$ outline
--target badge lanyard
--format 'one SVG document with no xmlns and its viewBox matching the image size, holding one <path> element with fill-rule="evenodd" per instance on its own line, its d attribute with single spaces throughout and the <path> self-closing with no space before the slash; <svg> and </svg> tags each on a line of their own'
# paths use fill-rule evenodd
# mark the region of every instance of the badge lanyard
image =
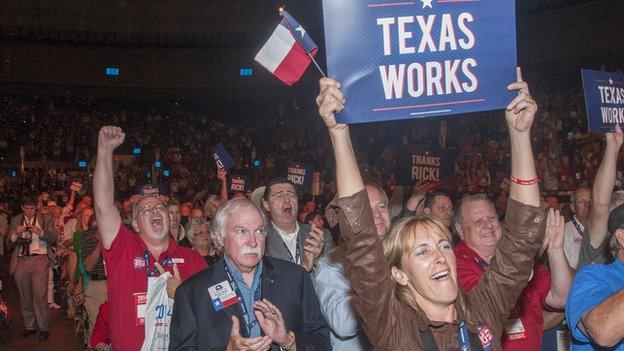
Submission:
<svg viewBox="0 0 624 351">
<path fill-rule="evenodd" d="M 572 221 L 578 233 L 582 236 L 583 232 L 580 227 L 580 224 L 576 221 L 576 217 L 575 219 L 574 217 Z"/>
<path fill-rule="evenodd" d="M 238 302 L 239 311 L 245 320 L 245 325 L 249 336 L 251 336 L 252 329 L 256 325 L 257 321 L 256 320 L 252 321 L 252 319 L 246 306 L 240 290 L 235 282 L 226 262 L 224 262 L 224 267 L 229 281 L 236 294 Z M 262 282 L 260 278 L 259 279 L 258 285 L 254 293 L 254 301 L 261 301 L 261 290 Z"/>
<path fill-rule="evenodd" d="M 484 348 L 476 334 L 469 331 L 467 325 L 465 321 L 461 321 L 458 327 L 458 345 L 460 351 L 473 351 L 484 350 Z M 426 328 L 428 329 L 420 333 L 422 342 L 425 350 L 430 351 L 438 351 L 442 350 L 438 347 L 432 332 L 430 328 Z"/>
<path fill-rule="evenodd" d="M 476 264 L 484 271 L 488 268 L 489 264 L 482 259 L 478 257 L 474 257 L 473 259 Z"/>
<path fill-rule="evenodd" d="M 458 343 L 460 348 L 458 349 L 461 351 L 470 351 L 471 349 L 469 341 L 469 336 L 467 326 L 465 322 L 463 321 L 462 320 L 458 327 Z"/>
<path fill-rule="evenodd" d="M 148 250 L 147 249 L 144 253 L 144 258 L 146 269 L 147 277 L 156 277 L 156 274 L 158 271 L 156 267 L 154 267 L 153 271 L 150 267 L 150 254 Z M 174 264 L 173 263 L 172 259 L 168 256 L 167 255 L 163 261 L 163 266 L 171 266 Z"/>
<path fill-rule="evenodd" d="M 291 261 L 292 261 L 297 264 L 301 263 L 300 262 L 300 259 L 301 251 L 299 239 L 297 233 L 295 238 L 296 242 L 296 254 L 294 259 L 288 247 L 281 237 L 280 240 L 282 240 L 283 245 Z"/>
</svg>

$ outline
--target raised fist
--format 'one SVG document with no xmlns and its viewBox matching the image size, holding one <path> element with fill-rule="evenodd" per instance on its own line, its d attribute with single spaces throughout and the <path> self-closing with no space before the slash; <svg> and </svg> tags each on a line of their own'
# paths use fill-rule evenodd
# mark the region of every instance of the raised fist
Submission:
<svg viewBox="0 0 624 351">
<path fill-rule="evenodd" d="M 323 78 L 319 80 L 320 92 L 316 99 L 316 102 L 319 107 L 319 113 L 329 130 L 337 130 L 346 128 L 346 124 L 339 124 L 336 122 L 334 114 L 339 113 L 343 110 L 345 102 L 344 96 L 340 88 L 341 87 L 340 83 L 333 79 L 329 78 Z"/>
<path fill-rule="evenodd" d="M 98 137 L 98 148 L 103 148 L 113 150 L 117 147 L 122 144 L 125 138 L 125 134 L 120 127 L 112 126 L 105 126 L 100 129 Z"/>
</svg>

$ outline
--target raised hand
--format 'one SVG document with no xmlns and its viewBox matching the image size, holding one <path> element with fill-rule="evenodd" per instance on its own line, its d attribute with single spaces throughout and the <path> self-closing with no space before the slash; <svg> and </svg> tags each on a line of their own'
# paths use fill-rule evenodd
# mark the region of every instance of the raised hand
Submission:
<svg viewBox="0 0 624 351">
<path fill-rule="evenodd" d="M 300 265 L 308 271 L 311 271 L 314 267 L 314 263 L 320 256 L 323 250 L 324 246 L 324 235 L 323 230 L 313 225 L 311 227 L 310 236 L 305 240 L 303 250 L 304 248 L 303 257 Z"/>
<path fill-rule="evenodd" d="M 329 78 L 323 78 L 319 80 L 320 92 L 316 99 L 316 102 L 319 107 L 319 113 L 329 130 L 346 128 L 346 124 L 337 124 L 335 118 L 334 114 L 339 113 L 343 110 L 345 102 L 344 96 L 340 88 L 341 87 L 340 83 L 333 79 Z"/>
<path fill-rule="evenodd" d="M 124 142 L 125 134 L 120 127 L 112 126 L 105 126 L 100 129 L 98 137 L 98 148 L 102 148 L 106 149 L 113 150 Z"/>
<path fill-rule="evenodd" d="M 410 197 L 406 203 L 406 207 L 410 210 L 416 212 L 418 215 L 418 211 L 422 211 L 422 206 L 418 205 L 424 205 L 423 201 L 426 196 L 428 192 L 429 182 L 425 180 L 419 180 L 412 188 L 412 192 Z"/>
<path fill-rule="evenodd" d="M 217 178 L 221 180 L 221 181 L 225 181 L 226 180 L 227 170 L 224 168 L 222 168 L 217 171 Z"/>
<path fill-rule="evenodd" d="M 611 147 L 616 149 L 619 150 L 624 140 L 624 135 L 621 128 L 619 124 L 615 124 L 615 129 L 613 132 L 609 132 L 605 134 L 606 144 L 607 142 L 607 147 Z"/>
<path fill-rule="evenodd" d="M 314 259 L 318 259 L 323 251 L 324 245 L 324 234 L 322 229 L 314 225 L 311 225 L 310 235 L 305 241 L 304 246 L 304 250 L 312 254 L 313 254 Z"/>
<path fill-rule="evenodd" d="M 240 334 L 239 330 L 240 326 L 237 316 L 232 316 L 232 325 L 230 337 L 230 340 L 227 346 L 227 351 L 262 351 L 270 349 L 272 341 L 268 336 L 264 336 L 253 338 L 243 338 Z"/>
<path fill-rule="evenodd" d="M 530 94 L 529 88 L 526 82 L 523 82 L 521 70 L 518 66 L 517 71 L 517 81 L 511 84 L 506 88 L 509 90 L 514 90 L 518 92 L 518 94 L 509 104 L 506 108 L 506 118 L 509 128 L 518 132 L 529 132 L 534 120 L 535 114 L 537 112 L 538 108 L 537 104 Z"/>
<path fill-rule="evenodd" d="M 565 236 L 564 231 L 565 220 L 558 210 L 550 209 L 547 218 L 546 231 L 546 235 L 548 238 L 548 251 L 557 250 L 563 249 L 564 239 Z"/>
<path fill-rule="evenodd" d="M 262 301 L 256 301 L 254 304 L 254 313 L 263 332 L 275 343 L 279 345 L 285 345 L 290 341 L 281 312 L 279 309 L 266 299 L 262 299 Z"/>
<path fill-rule="evenodd" d="M 178 269 L 176 264 L 174 262 L 173 269 L 174 273 L 173 276 L 168 278 L 166 288 L 168 297 L 173 300 L 178 286 L 181 284 L 181 277 Z M 161 275 L 166 273 L 165 269 L 156 261 L 155 266 Z"/>
</svg>

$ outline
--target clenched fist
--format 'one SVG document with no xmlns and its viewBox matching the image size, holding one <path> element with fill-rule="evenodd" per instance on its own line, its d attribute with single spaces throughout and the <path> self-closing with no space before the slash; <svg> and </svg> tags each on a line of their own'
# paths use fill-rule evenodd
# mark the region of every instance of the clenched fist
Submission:
<svg viewBox="0 0 624 351">
<path fill-rule="evenodd" d="M 100 129 L 98 137 L 98 148 L 113 150 L 123 143 L 125 138 L 125 134 L 120 127 L 112 126 L 105 126 Z"/>
</svg>

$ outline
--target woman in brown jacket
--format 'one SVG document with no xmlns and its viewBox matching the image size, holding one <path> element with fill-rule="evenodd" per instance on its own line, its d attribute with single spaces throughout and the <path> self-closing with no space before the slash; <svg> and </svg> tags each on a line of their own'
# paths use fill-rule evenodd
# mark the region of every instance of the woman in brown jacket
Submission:
<svg viewBox="0 0 624 351">
<path fill-rule="evenodd" d="M 458 290 L 455 258 L 450 242 L 450 234 L 444 225 L 431 217 L 408 217 L 396 223 L 383 244 L 376 234 L 372 213 L 350 139 L 348 125 L 336 123 L 334 115 L 344 108 L 345 101 L 338 82 L 328 78 L 321 79 L 317 102 L 320 114 L 328 128 L 334 149 L 337 171 L 338 198 L 328 209 L 327 217 L 331 224 L 339 223 L 347 253 L 346 272 L 355 296 L 356 308 L 371 342 L 376 350 L 501 350 L 500 339 L 504 321 L 531 275 L 534 257 L 540 247 L 546 223 L 544 207 L 540 207 L 539 192 L 530 141 L 530 130 L 537 106 L 518 70 L 518 80 L 507 87 L 519 93 L 508 106 L 505 113 L 510 135 L 512 155 L 512 183 L 506 221 L 496 254 L 478 286 L 469 294 L 463 294 Z"/>
</svg>

